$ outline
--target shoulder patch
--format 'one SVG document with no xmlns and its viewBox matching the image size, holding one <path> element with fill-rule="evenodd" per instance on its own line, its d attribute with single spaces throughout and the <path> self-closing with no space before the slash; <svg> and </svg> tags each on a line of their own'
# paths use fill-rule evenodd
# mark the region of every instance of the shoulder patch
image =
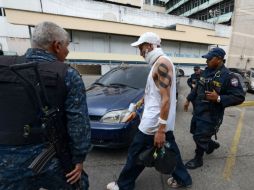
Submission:
<svg viewBox="0 0 254 190">
<path fill-rule="evenodd" d="M 240 84 L 239 83 L 237 78 L 232 78 L 230 82 L 232 86 L 236 87 Z"/>
</svg>

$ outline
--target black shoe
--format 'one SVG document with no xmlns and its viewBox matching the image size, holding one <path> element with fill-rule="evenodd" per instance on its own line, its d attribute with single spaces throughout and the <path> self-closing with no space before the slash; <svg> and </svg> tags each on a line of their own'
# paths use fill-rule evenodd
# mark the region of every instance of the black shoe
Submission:
<svg viewBox="0 0 254 190">
<path fill-rule="evenodd" d="M 210 146 L 209 147 L 207 151 L 205 152 L 208 154 L 210 154 L 214 152 L 214 150 L 219 148 L 220 146 L 220 144 L 219 143 L 214 141 L 212 145 Z"/>
<path fill-rule="evenodd" d="M 195 158 L 191 160 L 186 163 L 185 166 L 187 169 L 195 169 L 199 167 L 203 166 L 203 159 L 201 158 Z"/>
</svg>

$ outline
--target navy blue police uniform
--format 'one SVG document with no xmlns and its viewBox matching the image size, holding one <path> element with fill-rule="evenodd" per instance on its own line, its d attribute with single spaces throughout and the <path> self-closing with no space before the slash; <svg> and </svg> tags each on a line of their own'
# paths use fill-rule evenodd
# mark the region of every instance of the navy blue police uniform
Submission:
<svg viewBox="0 0 254 190">
<path fill-rule="evenodd" d="M 38 123 L 32 122 L 31 134 L 26 138 L 23 134 L 23 123 L 30 123 L 30 120 L 38 117 L 38 113 L 34 111 L 33 97 L 28 96 L 26 91 L 15 76 L 11 73 L 8 75 L 0 74 L 0 87 L 1 91 L 0 96 L 0 120 L 2 124 L 0 128 L 0 190 L 36 190 L 41 188 L 50 189 L 74 189 L 75 187 L 67 183 L 66 178 L 60 163 L 59 159 L 55 156 L 47 162 L 42 171 L 38 174 L 33 171 L 29 166 L 36 157 L 46 148 L 48 144 L 43 137 Z M 25 62 L 29 62 L 33 61 L 38 62 L 42 70 L 39 71 L 43 78 L 49 97 L 50 102 L 55 106 L 59 106 L 60 110 L 64 111 L 63 118 L 63 131 L 66 126 L 68 133 L 69 146 L 72 157 L 72 161 L 73 165 L 85 161 L 86 156 L 90 150 L 91 146 L 91 137 L 90 124 L 86 100 L 85 87 L 81 77 L 77 71 L 63 63 L 59 63 L 56 56 L 44 50 L 33 48 L 26 51 L 25 58 L 19 57 L 2 57 L 0 60 L 0 72 L 5 68 L 21 59 Z M 87 190 L 89 186 L 87 174 L 83 171 L 79 183 L 79 188 L 83 190 Z M 28 71 L 24 73 L 32 80 L 33 75 L 27 75 Z"/>
<path fill-rule="evenodd" d="M 201 73 L 197 74 L 198 73 L 195 73 L 191 74 L 190 78 L 188 78 L 187 83 L 188 85 L 191 89 L 192 91 L 193 89 L 197 84 L 200 79 L 200 77 Z M 194 68 L 194 72 L 196 69 L 200 69 L 200 68 L 199 66 L 195 66 Z M 193 107 L 193 111 L 195 108 L 194 102 L 191 102 Z"/>
<path fill-rule="evenodd" d="M 186 167 L 189 169 L 194 169 L 203 165 L 203 156 L 204 152 L 210 154 L 221 145 L 217 142 L 211 139 L 214 134 L 216 139 L 216 134 L 222 122 L 225 108 L 231 106 L 237 105 L 241 103 L 245 100 L 243 89 L 237 76 L 232 73 L 223 65 L 221 67 L 216 69 L 212 69 L 207 67 L 202 73 L 199 81 L 196 88 L 188 95 L 187 100 L 194 102 L 195 108 L 191 122 L 190 132 L 193 134 L 193 138 L 195 142 L 196 146 L 195 154 L 195 158 L 186 163 Z M 206 100 L 205 91 L 216 91 L 220 98 L 217 102 L 213 102 Z"/>
<path fill-rule="evenodd" d="M 187 83 L 190 88 L 193 89 L 193 85 L 192 87 L 193 83 L 194 85 L 198 85 L 197 84 L 200 78 L 200 74 L 193 73 L 193 75 L 192 73 L 189 79 L 188 77 Z M 196 69 L 200 69 L 200 67 L 199 66 L 195 66 L 194 69 L 195 70 Z"/>
</svg>

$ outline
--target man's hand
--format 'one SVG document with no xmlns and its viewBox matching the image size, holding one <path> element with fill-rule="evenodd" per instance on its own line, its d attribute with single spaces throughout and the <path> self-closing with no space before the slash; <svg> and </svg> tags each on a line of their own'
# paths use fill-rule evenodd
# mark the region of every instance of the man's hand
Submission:
<svg viewBox="0 0 254 190">
<path fill-rule="evenodd" d="M 136 104 L 136 109 L 139 109 L 144 103 L 144 98 L 141 98 Z"/>
<path fill-rule="evenodd" d="M 164 130 L 160 130 L 160 129 L 155 133 L 154 140 L 154 146 L 158 147 L 159 148 L 163 147 L 165 142 L 166 142 L 166 137 L 165 132 Z"/>
<path fill-rule="evenodd" d="M 206 100 L 212 101 L 213 102 L 217 102 L 218 96 L 219 96 L 215 90 L 211 91 L 213 92 L 207 91 L 205 91 L 206 96 Z"/>
<path fill-rule="evenodd" d="M 81 163 L 79 163 L 75 165 L 75 167 L 70 173 L 66 174 L 67 182 L 68 183 L 73 184 L 77 182 L 80 178 L 82 173 L 83 168 L 83 164 Z"/>
<path fill-rule="evenodd" d="M 187 112 L 188 110 L 189 105 L 189 101 L 187 99 L 184 105 L 184 111 Z"/>
<path fill-rule="evenodd" d="M 126 122 L 125 123 L 130 121 L 134 119 L 136 116 L 137 115 L 136 112 L 131 112 L 129 115 L 123 118 L 122 122 Z"/>
</svg>

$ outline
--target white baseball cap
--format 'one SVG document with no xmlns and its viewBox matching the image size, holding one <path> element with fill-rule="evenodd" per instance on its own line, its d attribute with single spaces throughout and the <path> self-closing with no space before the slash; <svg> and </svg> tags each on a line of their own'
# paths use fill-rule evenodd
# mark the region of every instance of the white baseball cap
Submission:
<svg viewBox="0 0 254 190">
<path fill-rule="evenodd" d="M 144 43 L 154 44 L 156 45 L 160 45 L 161 41 L 160 37 L 156 34 L 152 32 L 147 32 L 143 34 L 142 34 L 137 41 L 131 44 L 131 46 L 136 47 Z"/>
</svg>

